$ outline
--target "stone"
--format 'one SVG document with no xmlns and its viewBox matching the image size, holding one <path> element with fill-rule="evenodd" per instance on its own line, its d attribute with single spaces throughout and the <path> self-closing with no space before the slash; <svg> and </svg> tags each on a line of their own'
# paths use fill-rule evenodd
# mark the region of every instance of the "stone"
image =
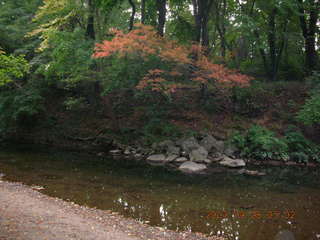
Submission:
<svg viewBox="0 0 320 240">
<path fill-rule="evenodd" d="M 241 159 L 232 159 L 227 156 L 224 156 L 222 161 L 219 162 L 220 165 L 232 168 L 245 167 L 246 165 L 245 161 Z"/>
<path fill-rule="evenodd" d="M 213 149 L 219 152 L 223 152 L 224 148 L 224 143 L 223 141 L 219 141 L 212 136 L 211 135 L 207 135 L 200 141 L 200 145 L 202 146 L 209 152 Z"/>
<path fill-rule="evenodd" d="M 143 155 L 141 153 L 137 153 L 133 156 L 136 158 L 141 158 Z"/>
<path fill-rule="evenodd" d="M 163 154 L 153 154 L 155 155 L 150 155 L 147 159 L 147 161 L 154 162 L 159 162 L 157 163 L 161 162 L 165 162 L 166 160 L 166 156 Z"/>
<path fill-rule="evenodd" d="M 167 155 L 180 155 L 180 148 L 172 145 L 170 146 L 168 146 L 167 151 Z"/>
<path fill-rule="evenodd" d="M 164 141 L 163 141 L 157 144 L 157 147 L 164 150 L 165 149 L 169 148 L 171 146 L 175 146 L 175 143 L 171 140 L 166 140 Z"/>
<path fill-rule="evenodd" d="M 210 161 L 213 162 L 218 162 L 222 160 L 223 160 L 224 155 L 218 152 L 214 153 L 211 153 L 208 157 L 208 159 L 212 160 Z"/>
<path fill-rule="evenodd" d="M 129 155 L 131 153 L 129 149 L 127 149 L 129 148 L 125 149 L 124 153 L 125 155 Z"/>
<path fill-rule="evenodd" d="M 199 148 L 195 149 L 190 152 L 189 157 L 190 161 L 197 162 L 204 162 L 204 160 L 206 160 L 208 156 L 208 152 L 207 151 L 204 147 L 200 146 Z"/>
<path fill-rule="evenodd" d="M 115 150 L 110 150 L 109 153 L 113 155 L 117 155 L 121 154 L 121 150 L 119 149 L 113 149 Z"/>
<path fill-rule="evenodd" d="M 208 158 L 203 161 L 203 162 L 207 164 L 211 164 L 212 162 L 212 160 Z"/>
<path fill-rule="evenodd" d="M 216 141 L 213 146 L 213 149 L 218 152 L 223 153 L 224 151 L 225 146 L 223 141 L 216 140 Z"/>
<path fill-rule="evenodd" d="M 198 149 L 200 146 L 197 141 L 194 137 L 191 137 L 184 140 L 181 140 L 176 143 L 180 146 L 181 146 L 182 150 L 188 154 L 189 153 L 193 150 L 196 149 Z"/>
<path fill-rule="evenodd" d="M 229 145 L 224 151 L 224 153 L 226 156 L 234 158 L 237 151 L 237 148 L 235 146 L 231 145 Z"/>
<path fill-rule="evenodd" d="M 186 161 L 188 162 L 185 162 L 181 165 L 179 166 L 179 170 L 186 173 L 198 173 L 203 171 L 207 169 L 206 165 L 202 164 L 200 164 L 190 161 Z"/>
<path fill-rule="evenodd" d="M 267 174 L 263 172 L 261 172 L 254 170 L 253 170 L 242 169 L 237 172 L 240 174 L 242 174 L 250 176 L 264 176 Z"/>
<path fill-rule="evenodd" d="M 175 160 L 177 157 L 178 159 L 178 155 L 172 154 L 170 155 L 168 155 L 166 159 L 166 162 L 171 162 Z"/>
<path fill-rule="evenodd" d="M 274 239 L 277 240 L 294 240 L 296 239 L 293 233 L 294 232 L 292 232 L 288 230 L 281 230 L 275 237 Z"/>
<path fill-rule="evenodd" d="M 175 159 L 174 162 L 181 163 L 186 162 L 189 160 L 185 157 L 179 157 Z"/>
<path fill-rule="evenodd" d="M 97 154 L 98 157 L 102 157 L 106 154 L 104 152 L 100 152 L 98 153 Z"/>
</svg>

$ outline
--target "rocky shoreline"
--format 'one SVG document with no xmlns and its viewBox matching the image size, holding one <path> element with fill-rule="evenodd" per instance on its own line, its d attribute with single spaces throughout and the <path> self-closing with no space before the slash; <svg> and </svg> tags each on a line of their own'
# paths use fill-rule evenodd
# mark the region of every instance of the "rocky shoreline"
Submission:
<svg viewBox="0 0 320 240">
<path fill-rule="evenodd" d="M 307 164 L 290 161 L 277 161 L 275 160 L 261 161 L 249 159 L 243 159 L 239 158 L 239 151 L 233 146 L 228 144 L 222 140 L 216 138 L 209 134 L 204 134 L 198 138 L 193 137 L 189 137 L 177 140 L 178 141 L 168 140 L 152 144 L 151 148 L 147 148 L 127 146 L 120 144 L 115 144 L 114 148 L 108 152 L 113 156 L 122 156 L 128 158 L 134 158 L 138 160 L 145 160 L 148 164 L 160 166 L 164 166 L 175 169 L 188 174 L 209 174 L 213 172 L 218 172 L 231 171 L 240 174 L 255 176 L 264 176 L 266 173 L 247 169 L 247 167 L 254 166 L 289 166 L 312 167 L 318 167 L 318 164 L 314 163 L 309 163 Z M 98 153 L 99 156 L 103 156 L 105 153 Z"/>
</svg>

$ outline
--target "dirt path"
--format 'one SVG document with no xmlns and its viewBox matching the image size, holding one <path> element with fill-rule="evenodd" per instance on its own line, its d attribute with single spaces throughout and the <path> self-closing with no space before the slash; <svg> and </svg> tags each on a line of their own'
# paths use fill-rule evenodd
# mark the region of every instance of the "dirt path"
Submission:
<svg viewBox="0 0 320 240">
<path fill-rule="evenodd" d="M 27 186 L 17 183 L 4 182 L 0 180 L 0 240 L 64 240 L 68 239 L 85 240 L 139 240 L 137 239 L 146 240 L 175 240 L 186 239 L 191 240 L 220 239 L 218 238 L 206 238 L 199 235 L 187 233 L 180 233 L 149 226 L 138 222 L 132 219 L 127 219 L 111 212 L 88 208 L 47 196 L 36 191 Z"/>
</svg>

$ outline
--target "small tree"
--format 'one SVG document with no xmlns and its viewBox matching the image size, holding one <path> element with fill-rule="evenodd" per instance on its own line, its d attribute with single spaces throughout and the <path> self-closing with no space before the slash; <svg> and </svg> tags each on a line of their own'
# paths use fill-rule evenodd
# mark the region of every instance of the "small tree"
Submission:
<svg viewBox="0 0 320 240">
<path fill-rule="evenodd" d="M 112 28 L 110 32 L 115 36 L 110 40 L 106 40 L 100 44 L 96 44 L 95 51 L 92 58 L 107 58 L 113 56 L 124 59 L 139 59 L 135 64 L 142 65 L 146 65 L 150 66 L 150 62 L 156 63 L 157 67 L 151 66 L 145 73 L 142 79 L 137 79 L 136 89 L 140 90 L 149 89 L 149 90 L 168 94 L 175 92 L 178 88 L 185 87 L 192 87 L 199 86 L 202 88 L 209 85 L 213 85 L 217 87 L 244 86 L 248 85 L 251 79 L 250 77 L 239 73 L 235 70 L 228 69 L 222 65 L 212 63 L 204 53 L 204 49 L 198 45 L 184 46 L 179 44 L 175 41 L 159 36 L 153 27 L 140 24 L 136 24 L 134 29 L 127 33 Z"/>
</svg>

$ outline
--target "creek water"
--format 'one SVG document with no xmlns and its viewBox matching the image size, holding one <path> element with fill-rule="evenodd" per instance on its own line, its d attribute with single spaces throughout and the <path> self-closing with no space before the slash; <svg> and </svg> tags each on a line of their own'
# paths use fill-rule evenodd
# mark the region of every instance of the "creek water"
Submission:
<svg viewBox="0 0 320 240">
<path fill-rule="evenodd" d="M 190 176 L 160 167 L 153 167 L 131 159 L 99 158 L 87 155 L 57 151 L 52 149 L 39 149 L 35 146 L 20 147 L 0 149 L 0 173 L 5 173 L 5 180 L 22 182 L 28 185 L 39 185 L 44 187 L 43 193 L 82 205 L 115 211 L 127 217 L 131 217 L 154 226 L 158 226 L 174 230 L 201 232 L 210 235 L 219 235 L 229 239 L 251 240 L 255 239 L 264 240 L 276 239 L 276 235 L 281 231 L 287 230 L 293 233 L 296 239 L 320 239 L 320 171 L 315 169 L 284 167 L 261 169 L 268 174 L 262 177 L 253 177 L 238 175 L 231 173 L 218 173 L 207 176 Z"/>
</svg>

